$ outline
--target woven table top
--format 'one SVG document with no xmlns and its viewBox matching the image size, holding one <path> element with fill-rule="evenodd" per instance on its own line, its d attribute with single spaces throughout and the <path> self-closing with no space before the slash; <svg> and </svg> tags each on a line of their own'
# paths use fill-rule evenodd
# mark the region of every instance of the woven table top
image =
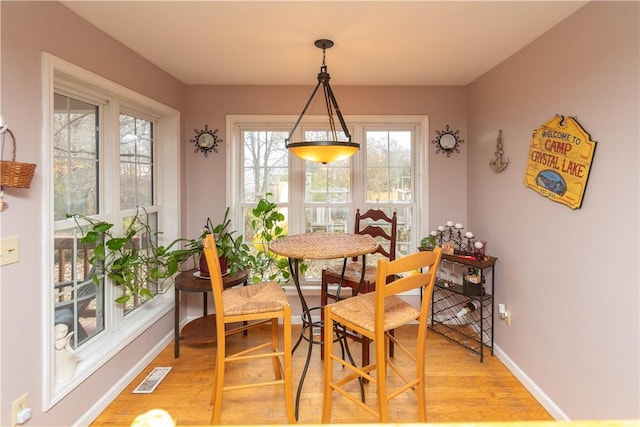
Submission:
<svg viewBox="0 0 640 427">
<path fill-rule="evenodd" d="M 307 233 L 305 234 L 291 235 L 278 239 L 271 243 L 269 249 L 274 253 L 279 255 L 297 259 L 334 259 L 352 257 L 370 253 L 377 249 L 378 245 L 375 239 L 368 235 L 364 235 L 345 233 Z"/>
</svg>

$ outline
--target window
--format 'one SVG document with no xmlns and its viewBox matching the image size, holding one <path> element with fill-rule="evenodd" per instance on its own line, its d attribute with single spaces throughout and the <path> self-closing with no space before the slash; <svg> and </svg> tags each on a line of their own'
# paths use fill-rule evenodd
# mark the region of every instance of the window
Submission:
<svg viewBox="0 0 640 427">
<path fill-rule="evenodd" d="M 124 210 L 130 210 L 141 206 L 150 207 L 153 203 L 153 122 L 125 114 L 120 114 L 120 208 Z"/>
<path fill-rule="evenodd" d="M 50 297 L 41 303 L 49 328 L 43 342 L 43 370 L 45 389 L 44 406 L 48 409 L 173 308 L 173 295 L 164 294 L 160 284 L 153 284 L 152 292 L 158 295 L 151 300 L 132 301 L 125 306 L 114 302 L 121 290 L 104 278 L 98 276 L 89 261 L 93 248 L 79 242 L 84 233 L 82 218 L 74 219 L 67 216 L 75 214 L 114 223 L 116 231 L 124 229 L 138 211 L 145 210 L 144 217 L 154 234 L 140 237 L 140 248 L 144 249 L 152 237 L 161 243 L 178 238 L 179 223 L 177 202 L 179 193 L 179 112 L 43 52 L 43 98 L 45 102 L 43 153 L 50 166 L 42 169 L 51 192 L 43 197 L 43 212 L 50 212 L 47 226 L 51 241 L 45 243 L 45 250 L 49 251 L 50 269 L 45 269 L 42 283 Z M 72 377 L 59 382 L 55 382 L 56 325 L 65 325 L 67 331 L 73 331 L 71 345 L 80 359 Z"/>
<path fill-rule="evenodd" d="M 153 230 L 158 230 L 158 215 L 153 204 L 154 199 L 153 186 L 154 181 L 153 142 L 153 122 L 131 115 L 120 113 L 119 118 L 120 125 L 119 129 L 120 147 L 119 153 L 120 159 L 120 208 L 124 214 L 122 228 L 125 229 L 135 219 L 136 215 Z M 152 238 L 155 246 L 157 246 L 157 234 L 151 234 L 144 232 L 137 241 L 138 250 L 143 251 L 151 250 L 149 243 Z M 148 301 L 136 295 L 125 303 L 124 310 L 125 315 L 129 314 L 136 308 Z M 157 283 L 147 285 L 152 295 L 158 294 Z"/>
<path fill-rule="evenodd" d="M 413 222 L 413 213 L 415 209 L 414 198 L 414 157 L 413 130 L 365 130 L 366 151 L 365 174 L 366 178 L 365 205 L 370 207 L 377 206 L 390 214 L 394 209 L 397 213 L 398 221 L 396 249 L 401 256 L 412 252 L 412 248 L 419 246 L 417 240 L 418 236 L 413 236 L 411 231 L 415 228 Z"/>
<path fill-rule="evenodd" d="M 425 147 L 427 122 L 425 117 L 355 117 L 347 119 L 353 138 L 361 144 L 361 151 L 351 158 L 328 164 L 303 161 L 289 154 L 284 145 L 289 132 L 289 126 L 295 119 L 277 116 L 261 117 L 230 116 L 227 120 L 228 138 L 231 142 L 230 159 L 239 158 L 239 164 L 230 170 L 242 170 L 229 183 L 233 198 L 238 192 L 240 198 L 227 201 L 229 206 L 242 206 L 235 213 L 234 220 L 243 221 L 245 240 L 251 240 L 250 210 L 260 198 L 270 192 L 286 218 L 286 227 L 289 234 L 312 232 L 353 232 L 355 212 L 358 207 L 363 211 L 372 208 L 385 210 L 389 214 L 396 210 L 398 217 L 398 255 L 407 254 L 417 247 L 419 235 L 415 232 L 421 225 L 419 218 L 426 224 L 427 203 L 425 173 L 427 151 Z M 314 123 L 314 117 L 300 126 L 299 134 L 294 139 L 316 140 L 325 137 L 326 129 Z M 305 276 L 306 283 L 318 283 L 324 262 L 315 261 L 310 264 Z"/>
<path fill-rule="evenodd" d="M 61 93 L 54 94 L 53 131 L 54 219 L 58 225 L 55 232 L 53 261 L 54 275 L 54 323 L 59 333 L 73 332 L 71 346 L 77 348 L 104 330 L 104 286 L 97 286 L 92 282 L 96 271 L 89 263 L 89 259 L 92 255 L 92 248 L 78 243 L 82 233 L 75 225 L 66 221 L 66 214 L 75 213 L 86 216 L 94 215 L 99 212 L 98 175 L 100 160 L 98 153 L 99 143 L 99 128 L 100 106 L 95 103 L 86 102 Z"/>
</svg>

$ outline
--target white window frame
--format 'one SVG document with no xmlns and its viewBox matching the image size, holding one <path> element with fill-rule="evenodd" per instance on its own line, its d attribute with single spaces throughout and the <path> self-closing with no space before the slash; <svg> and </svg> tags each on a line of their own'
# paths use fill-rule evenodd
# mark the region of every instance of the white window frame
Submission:
<svg viewBox="0 0 640 427">
<path fill-rule="evenodd" d="M 429 222 L 429 184 L 428 170 L 429 154 L 428 127 L 429 123 L 428 116 L 416 115 L 394 115 L 390 116 L 372 115 L 343 116 L 356 142 L 361 143 L 361 149 L 352 158 L 352 175 L 364 174 L 363 165 L 364 131 L 379 129 L 413 129 L 415 133 L 415 141 L 413 155 L 414 208 L 413 219 L 414 232 L 412 236 L 417 247 L 421 236 L 426 235 Z M 272 130 L 289 129 L 299 116 L 281 115 L 227 115 L 226 122 L 228 147 L 226 161 L 226 171 L 242 171 L 241 149 L 242 145 L 241 130 L 264 128 Z M 244 202 L 241 198 L 241 179 L 239 173 L 231 173 L 226 184 L 226 206 L 230 206 L 230 214 L 234 223 L 242 223 L 242 211 L 240 207 Z M 303 161 L 289 153 L 289 178 L 291 193 L 303 193 Z M 310 115 L 305 117 L 292 139 L 300 138 L 305 129 L 317 129 L 319 124 L 326 123 L 326 116 Z M 355 215 L 355 206 L 369 207 L 364 199 L 364 185 L 354 181 L 352 199 L 348 204 Z M 300 212 L 302 197 L 297 202 L 290 199 L 288 203 L 290 229 L 302 230 L 301 218 L 297 215 L 291 215 L 292 212 Z M 319 284 L 305 284 L 304 288 L 318 290 Z"/>
<path fill-rule="evenodd" d="M 43 51 L 41 69 L 43 110 L 42 147 L 44 165 L 53 165 L 52 126 L 54 89 L 62 82 L 75 93 L 83 92 L 91 95 L 92 99 L 101 98 L 103 122 L 111 124 L 100 131 L 100 146 L 101 166 L 99 177 L 101 188 L 100 217 L 117 224 L 123 213 L 115 211 L 119 204 L 119 159 L 117 150 L 105 151 L 106 142 L 117 138 L 120 111 L 139 111 L 154 117 L 156 136 L 155 162 L 162 170 L 155 178 L 155 204 L 161 212 L 159 226 L 163 233 L 161 237 L 162 241 L 171 241 L 179 236 L 181 219 L 179 206 L 180 194 L 179 160 L 180 156 L 180 112 L 75 65 Z M 52 167 L 43 166 L 42 229 L 45 236 L 42 257 L 42 311 L 43 385 L 43 410 L 48 410 L 105 364 L 113 357 L 174 307 L 174 297 L 172 291 L 161 294 L 124 318 L 122 308 L 113 302 L 118 289 L 107 284 L 105 288 L 105 330 L 79 349 L 78 354 L 81 359 L 72 378 L 64 383 L 56 385 L 54 377 L 53 347 L 54 343 L 53 270 L 51 263 L 53 250 L 53 172 Z M 113 176 L 105 177 L 105 171 L 114 171 Z"/>
</svg>

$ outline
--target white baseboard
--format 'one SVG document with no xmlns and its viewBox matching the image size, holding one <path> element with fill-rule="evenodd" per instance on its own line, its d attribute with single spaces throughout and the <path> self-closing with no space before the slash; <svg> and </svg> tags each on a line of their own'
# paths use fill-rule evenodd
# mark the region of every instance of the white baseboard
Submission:
<svg viewBox="0 0 640 427">
<path fill-rule="evenodd" d="M 73 426 L 87 426 L 91 424 L 117 397 L 167 346 L 173 341 L 174 333 L 173 328 L 156 346 L 134 365 L 109 391 L 87 411 L 83 414 L 84 415 L 73 424 Z"/>
<path fill-rule="evenodd" d="M 551 415 L 555 420 L 566 421 L 570 421 L 570 419 L 536 383 L 510 358 L 507 355 L 500 347 L 494 345 L 494 354 L 525 387 L 534 397 Z"/>
</svg>

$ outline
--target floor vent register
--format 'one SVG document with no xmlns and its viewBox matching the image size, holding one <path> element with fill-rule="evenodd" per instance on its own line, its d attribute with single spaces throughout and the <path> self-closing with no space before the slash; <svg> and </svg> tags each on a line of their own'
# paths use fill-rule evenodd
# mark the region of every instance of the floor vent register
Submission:
<svg viewBox="0 0 640 427">
<path fill-rule="evenodd" d="M 170 367 L 155 367 L 139 385 L 134 389 L 132 393 L 138 393 L 147 394 L 152 393 L 166 376 L 172 368 Z"/>
</svg>

